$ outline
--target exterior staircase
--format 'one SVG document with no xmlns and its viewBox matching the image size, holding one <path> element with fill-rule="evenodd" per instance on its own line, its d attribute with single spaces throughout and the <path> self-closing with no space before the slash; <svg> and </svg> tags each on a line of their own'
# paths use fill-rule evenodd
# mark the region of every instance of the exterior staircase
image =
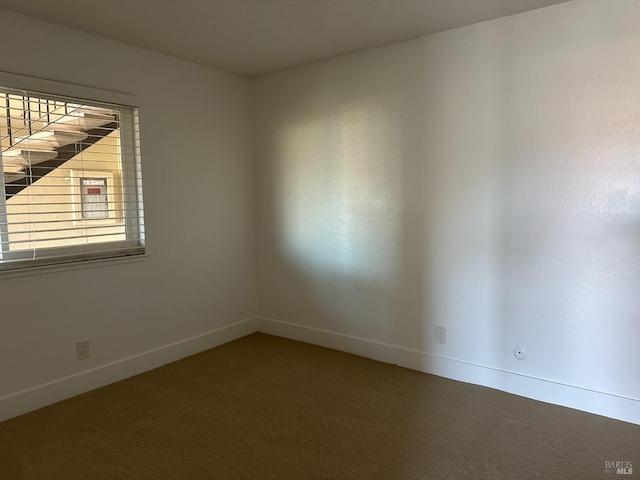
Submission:
<svg viewBox="0 0 640 480">
<path fill-rule="evenodd" d="M 64 104 L 34 97 L 23 97 L 20 108 L 20 99 L 5 94 L 6 106 L 6 125 L 3 130 L 2 143 L 2 163 L 4 175 L 5 193 L 7 200 L 77 155 L 106 136 L 118 127 L 118 112 L 107 108 L 74 104 Z M 37 104 L 37 110 L 32 106 Z"/>
</svg>

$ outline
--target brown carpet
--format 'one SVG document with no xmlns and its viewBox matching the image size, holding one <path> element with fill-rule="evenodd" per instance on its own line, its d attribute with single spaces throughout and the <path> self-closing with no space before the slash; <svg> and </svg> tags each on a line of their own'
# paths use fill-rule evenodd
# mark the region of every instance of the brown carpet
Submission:
<svg viewBox="0 0 640 480">
<path fill-rule="evenodd" d="M 563 479 L 640 478 L 640 463 L 626 478 L 605 472 L 605 461 L 640 461 L 640 426 L 526 399 L 505 393 L 404 369 L 332 350 L 262 334 L 255 334 L 163 367 L 13 419 L 0 423 L 0 478 L 9 480 L 100 479 L 294 479 Z"/>
</svg>

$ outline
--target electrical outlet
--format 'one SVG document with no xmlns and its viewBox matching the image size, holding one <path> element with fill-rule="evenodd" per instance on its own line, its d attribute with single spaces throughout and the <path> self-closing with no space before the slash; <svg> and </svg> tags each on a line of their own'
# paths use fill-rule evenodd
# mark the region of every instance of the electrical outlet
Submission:
<svg viewBox="0 0 640 480">
<path fill-rule="evenodd" d="M 82 341 L 78 341 L 76 345 L 77 349 L 77 359 L 79 360 L 86 359 L 90 357 L 90 344 L 89 340 L 86 340 Z"/>
<path fill-rule="evenodd" d="M 435 343 L 440 344 L 446 344 L 446 327 L 442 326 L 435 326 Z"/>
</svg>

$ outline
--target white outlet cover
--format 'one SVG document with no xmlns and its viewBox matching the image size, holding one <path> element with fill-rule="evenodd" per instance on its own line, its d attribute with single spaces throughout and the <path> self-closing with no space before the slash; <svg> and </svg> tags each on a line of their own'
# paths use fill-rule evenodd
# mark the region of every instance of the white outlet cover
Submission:
<svg viewBox="0 0 640 480">
<path fill-rule="evenodd" d="M 522 347 L 515 347 L 513 351 L 514 356 L 519 360 L 526 358 L 527 354 L 525 349 Z"/>
</svg>

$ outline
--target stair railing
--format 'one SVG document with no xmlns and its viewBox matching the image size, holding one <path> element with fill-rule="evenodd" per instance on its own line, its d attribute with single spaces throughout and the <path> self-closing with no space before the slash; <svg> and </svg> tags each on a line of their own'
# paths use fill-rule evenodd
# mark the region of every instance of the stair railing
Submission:
<svg viewBox="0 0 640 480">
<path fill-rule="evenodd" d="M 84 107 L 83 104 L 70 109 L 68 103 L 57 107 L 49 111 L 51 101 L 46 99 L 47 111 L 43 114 L 41 110 L 41 99 L 36 97 L 22 96 L 23 110 L 22 108 L 24 125 L 15 130 L 25 130 L 30 133 L 22 139 L 14 143 L 14 134 L 11 123 L 11 109 L 9 95 L 6 95 L 7 128 L 8 134 L 1 139 L 9 138 L 9 146 L 2 150 L 5 151 L 16 146 L 25 141 L 33 134 L 44 130 L 50 123 L 55 123 L 59 120 L 50 121 L 52 115 L 62 114 L 60 110 L 64 109 L 63 115 L 70 115 Z M 32 121 L 31 98 L 37 98 L 38 102 L 39 117 Z M 44 122 L 46 118 L 46 125 L 34 131 L 33 125 L 39 122 Z M 27 103 L 29 107 L 26 108 Z"/>
</svg>

